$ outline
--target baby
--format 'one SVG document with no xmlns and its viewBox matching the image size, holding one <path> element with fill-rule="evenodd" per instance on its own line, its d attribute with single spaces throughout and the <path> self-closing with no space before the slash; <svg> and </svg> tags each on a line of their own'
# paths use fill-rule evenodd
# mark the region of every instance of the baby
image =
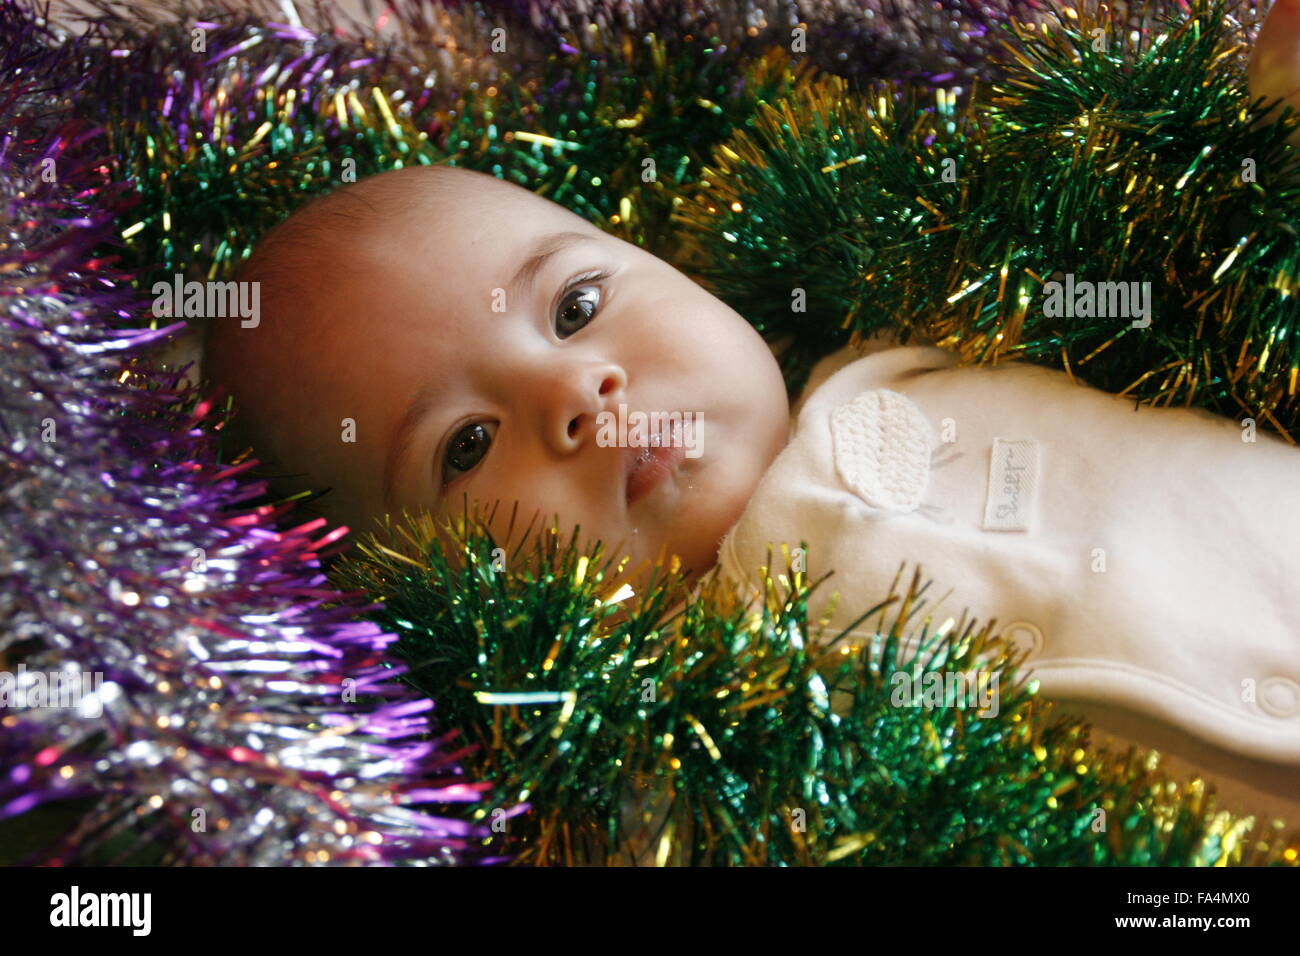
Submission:
<svg viewBox="0 0 1300 956">
<path fill-rule="evenodd" d="M 806 570 L 842 595 L 834 624 L 846 626 L 885 596 L 901 562 L 913 563 L 984 622 L 994 618 L 1025 645 L 1044 692 L 1129 707 L 1250 758 L 1300 765 L 1300 453 L 1276 437 L 1197 410 L 1144 408 L 1034 366 L 960 367 L 944 349 L 876 341 L 870 354 L 845 353 L 825 360 L 793 423 L 778 363 L 761 337 L 742 317 L 664 262 L 518 186 L 461 168 L 417 167 L 378 175 L 316 200 L 269 233 L 238 278 L 261 283 L 262 320 L 254 326 L 215 320 L 206 342 L 205 371 L 232 391 L 256 454 L 291 465 L 310 487 L 329 486 L 320 509 L 337 522 L 364 531 L 380 513 L 425 507 L 437 515 L 460 513 L 463 499 L 502 503 L 493 530 L 501 541 L 512 501 L 524 518 L 541 515 L 640 562 L 676 553 L 694 581 L 718 563 L 736 579 L 753 581 L 769 547 L 807 545 Z M 676 414 L 686 427 L 655 426 L 636 443 L 611 424 L 652 412 Z"/>
<path fill-rule="evenodd" d="M 788 439 L 789 406 L 778 364 L 760 335 L 741 316 L 661 260 L 523 188 L 481 173 L 452 167 L 411 167 L 367 178 L 314 201 L 266 235 L 237 278 L 260 283 L 262 319 L 252 328 L 237 320 L 211 322 L 205 345 L 204 372 L 233 392 L 247 441 L 263 459 L 303 472 L 304 487 L 330 487 L 318 504 L 325 516 L 364 533 L 380 513 L 425 507 L 435 515 L 461 514 L 464 501 L 502 502 L 491 528 L 501 542 L 515 501 L 523 527 L 535 515 L 604 545 L 638 564 L 675 552 L 694 580 L 716 563 L 718 542 L 744 509 L 759 479 Z"/>
</svg>

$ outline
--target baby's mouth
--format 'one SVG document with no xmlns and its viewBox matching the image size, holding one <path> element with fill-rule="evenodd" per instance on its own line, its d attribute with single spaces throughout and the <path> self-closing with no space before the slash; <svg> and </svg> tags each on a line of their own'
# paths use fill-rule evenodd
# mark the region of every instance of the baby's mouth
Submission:
<svg viewBox="0 0 1300 956">
<path fill-rule="evenodd" d="M 656 488 L 674 472 L 685 458 L 687 449 L 693 438 L 691 422 L 678 420 L 665 427 L 658 443 L 643 447 L 633 446 L 626 449 L 627 501 L 629 506 L 647 495 Z"/>
</svg>

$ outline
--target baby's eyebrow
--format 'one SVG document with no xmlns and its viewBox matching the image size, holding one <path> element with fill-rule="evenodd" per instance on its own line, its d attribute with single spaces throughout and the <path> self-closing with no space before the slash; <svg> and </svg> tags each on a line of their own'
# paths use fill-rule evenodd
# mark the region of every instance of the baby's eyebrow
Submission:
<svg viewBox="0 0 1300 956">
<path fill-rule="evenodd" d="M 387 511 L 392 505 L 395 480 L 409 453 L 413 433 L 434 405 L 440 391 L 438 384 L 431 382 L 421 388 L 409 404 L 392 434 L 383 470 L 383 506 Z M 551 258 L 580 241 L 598 241 L 598 237 L 575 231 L 560 231 L 542 236 L 531 248 L 528 255 L 507 285 L 508 301 L 527 293 L 532 288 L 537 276 Z"/>
<path fill-rule="evenodd" d="M 596 241 L 596 237 L 583 233 L 572 231 L 561 231 L 543 236 L 537 241 L 507 286 L 507 302 L 524 293 L 532 287 L 537 275 L 551 258 L 576 243 L 584 240 Z"/>
</svg>

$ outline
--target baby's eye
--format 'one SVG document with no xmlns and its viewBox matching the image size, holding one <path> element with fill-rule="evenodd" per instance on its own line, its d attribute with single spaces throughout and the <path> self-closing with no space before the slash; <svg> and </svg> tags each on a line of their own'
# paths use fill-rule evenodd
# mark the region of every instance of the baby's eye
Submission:
<svg viewBox="0 0 1300 956">
<path fill-rule="evenodd" d="M 444 456 L 443 479 L 444 485 L 454 479 L 455 474 L 450 474 L 453 470 L 460 473 L 468 472 L 474 468 L 490 446 L 491 438 L 486 429 L 485 423 L 473 423 L 464 427 L 452 436 Z"/>
<path fill-rule="evenodd" d="M 560 338 L 566 338 L 591 321 L 597 310 L 600 298 L 600 289 L 594 286 L 585 286 L 571 290 L 564 295 L 557 307 L 556 316 L 556 329 Z"/>
</svg>

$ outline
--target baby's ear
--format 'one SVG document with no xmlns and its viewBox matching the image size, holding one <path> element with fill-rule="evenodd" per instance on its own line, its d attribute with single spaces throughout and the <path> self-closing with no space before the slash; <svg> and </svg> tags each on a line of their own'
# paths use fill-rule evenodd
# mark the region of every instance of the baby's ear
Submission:
<svg viewBox="0 0 1300 956">
<path fill-rule="evenodd" d="M 1281 104 L 1300 111 L 1300 0 L 1276 0 L 1269 12 L 1261 28 L 1247 65 L 1248 88 L 1252 100 L 1263 98 L 1267 102 L 1282 100 Z M 1289 136 L 1293 144 L 1300 145 L 1300 127 Z M 1268 119 L 1274 121 L 1280 117 L 1281 111 L 1279 107 L 1268 114 Z"/>
</svg>

